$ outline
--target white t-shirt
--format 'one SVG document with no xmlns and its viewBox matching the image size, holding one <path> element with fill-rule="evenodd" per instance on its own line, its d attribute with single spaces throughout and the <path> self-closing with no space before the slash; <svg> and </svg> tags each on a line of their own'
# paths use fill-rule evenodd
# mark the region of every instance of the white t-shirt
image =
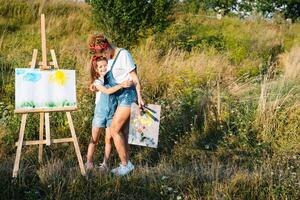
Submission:
<svg viewBox="0 0 300 200">
<path fill-rule="evenodd" d="M 112 70 L 113 76 L 117 84 L 119 84 L 127 80 L 131 80 L 130 73 L 130 72 L 136 68 L 136 66 L 131 55 L 126 49 L 122 49 L 118 56 L 118 57 L 114 65 Z M 108 62 L 107 71 L 110 71 L 113 63 L 114 61 L 114 59 L 109 59 Z M 100 92 L 97 92 L 96 95 L 96 103 L 100 96 Z"/>
<path fill-rule="evenodd" d="M 112 70 L 113 76 L 117 84 L 119 84 L 123 82 L 123 81 L 130 80 L 131 78 L 129 73 L 136 68 L 136 66 L 131 55 L 126 49 L 122 49 L 118 56 L 118 57 L 114 65 Z M 110 59 L 109 61 L 108 59 L 108 71 L 110 71 L 113 63 L 114 61 L 114 59 Z"/>
</svg>

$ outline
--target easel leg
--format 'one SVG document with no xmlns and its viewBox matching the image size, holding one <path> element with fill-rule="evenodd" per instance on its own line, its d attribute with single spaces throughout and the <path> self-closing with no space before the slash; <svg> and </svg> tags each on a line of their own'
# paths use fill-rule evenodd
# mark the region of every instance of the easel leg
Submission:
<svg viewBox="0 0 300 200">
<path fill-rule="evenodd" d="M 49 117 L 49 113 L 45 113 L 45 122 L 46 136 L 46 145 L 49 146 L 50 144 L 50 126 Z"/>
<path fill-rule="evenodd" d="M 26 122 L 27 116 L 27 114 L 22 114 L 21 128 L 20 128 L 18 144 L 16 155 L 13 171 L 13 177 L 17 177 L 18 173 L 20 160 L 22 145 L 23 145 L 23 141 L 25 129 Z"/>
<path fill-rule="evenodd" d="M 44 123 L 44 113 L 40 113 L 40 123 L 39 136 L 39 140 L 42 141 L 43 139 Z M 42 162 L 43 146 L 43 144 L 39 144 L 38 159 L 40 163 Z"/>
<path fill-rule="evenodd" d="M 75 131 L 72 119 L 70 112 L 66 112 L 68 121 L 72 136 L 75 149 L 75 150 L 78 160 L 82 176 L 86 174 L 85 169 L 84 167 L 82 158 L 78 142 Z"/>
</svg>

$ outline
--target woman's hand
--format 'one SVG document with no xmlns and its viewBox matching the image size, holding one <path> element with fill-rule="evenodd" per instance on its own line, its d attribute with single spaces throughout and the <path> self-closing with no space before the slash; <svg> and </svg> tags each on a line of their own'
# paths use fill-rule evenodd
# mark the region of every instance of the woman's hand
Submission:
<svg viewBox="0 0 300 200">
<path fill-rule="evenodd" d="M 132 86 L 133 85 L 133 81 L 131 80 L 127 80 L 125 81 L 124 81 L 120 84 L 122 88 L 128 88 Z"/>
<path fill-rule="evenodd" d="M 138 98 L 138 102 L 139 108 L 145 107 L 144 106 L 145 104 L 141 96 L 139 94 Z"/>
</svg>

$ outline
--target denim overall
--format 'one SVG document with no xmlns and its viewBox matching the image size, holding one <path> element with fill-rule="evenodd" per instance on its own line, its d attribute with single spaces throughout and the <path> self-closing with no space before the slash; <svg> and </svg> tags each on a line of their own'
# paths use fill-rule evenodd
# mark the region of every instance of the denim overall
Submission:
<svg viewBox="0 0 300 200">
<path fill-rule="evenodd" d="M 96 102 L 96 106 L 94 112 L 94 117 L 92 123 L 92 127 L 103 128 L 110 127 L 114 114 L 115 111 L 117 106 L 117 102 L 114 96 L 109 95 L 101 92 L 99 100 Z M 107 88 L 110 87 L 107 85 L 103 85 Z"/>
<path fill-rule="evenodd" d="M 114 96 L 113 100 L 116 100 L 117 104 L 117 106 L 127 107 L 131 107 L 131 104 L 136 101 L 137 101 L 137 95 L 135 86 L 131 86 L 130 88 L 125 88 L 121 89 L 114 93 L 109 96 Z M 104 78 L 104 83 L 112 87 L 116 86 L 117 84 L 112 72 L 114 65 L 120 53 L 123 49 L 120 49 L 115 59 L 109 72 L 108 71 Z"/>
</svg>

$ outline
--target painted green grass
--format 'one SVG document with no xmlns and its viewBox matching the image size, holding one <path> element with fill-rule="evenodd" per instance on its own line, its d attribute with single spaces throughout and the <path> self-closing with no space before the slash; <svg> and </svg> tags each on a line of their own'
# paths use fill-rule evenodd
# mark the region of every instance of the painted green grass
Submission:
<svg viewBox="0 0 300 200">
<path fill-rule="evenodd" d="M 76 106 L 76 102 L 71 102 L 67 100 L 62 100 L 64 101 L 54 102 L 52 101 L 40 104 L 36 103 L 37 102 L 31 101 L 23 102 L 17 105 L 16 107 L 17 109 L 28 108 L 50 108 L 65 107 Z"/>
</svg>

